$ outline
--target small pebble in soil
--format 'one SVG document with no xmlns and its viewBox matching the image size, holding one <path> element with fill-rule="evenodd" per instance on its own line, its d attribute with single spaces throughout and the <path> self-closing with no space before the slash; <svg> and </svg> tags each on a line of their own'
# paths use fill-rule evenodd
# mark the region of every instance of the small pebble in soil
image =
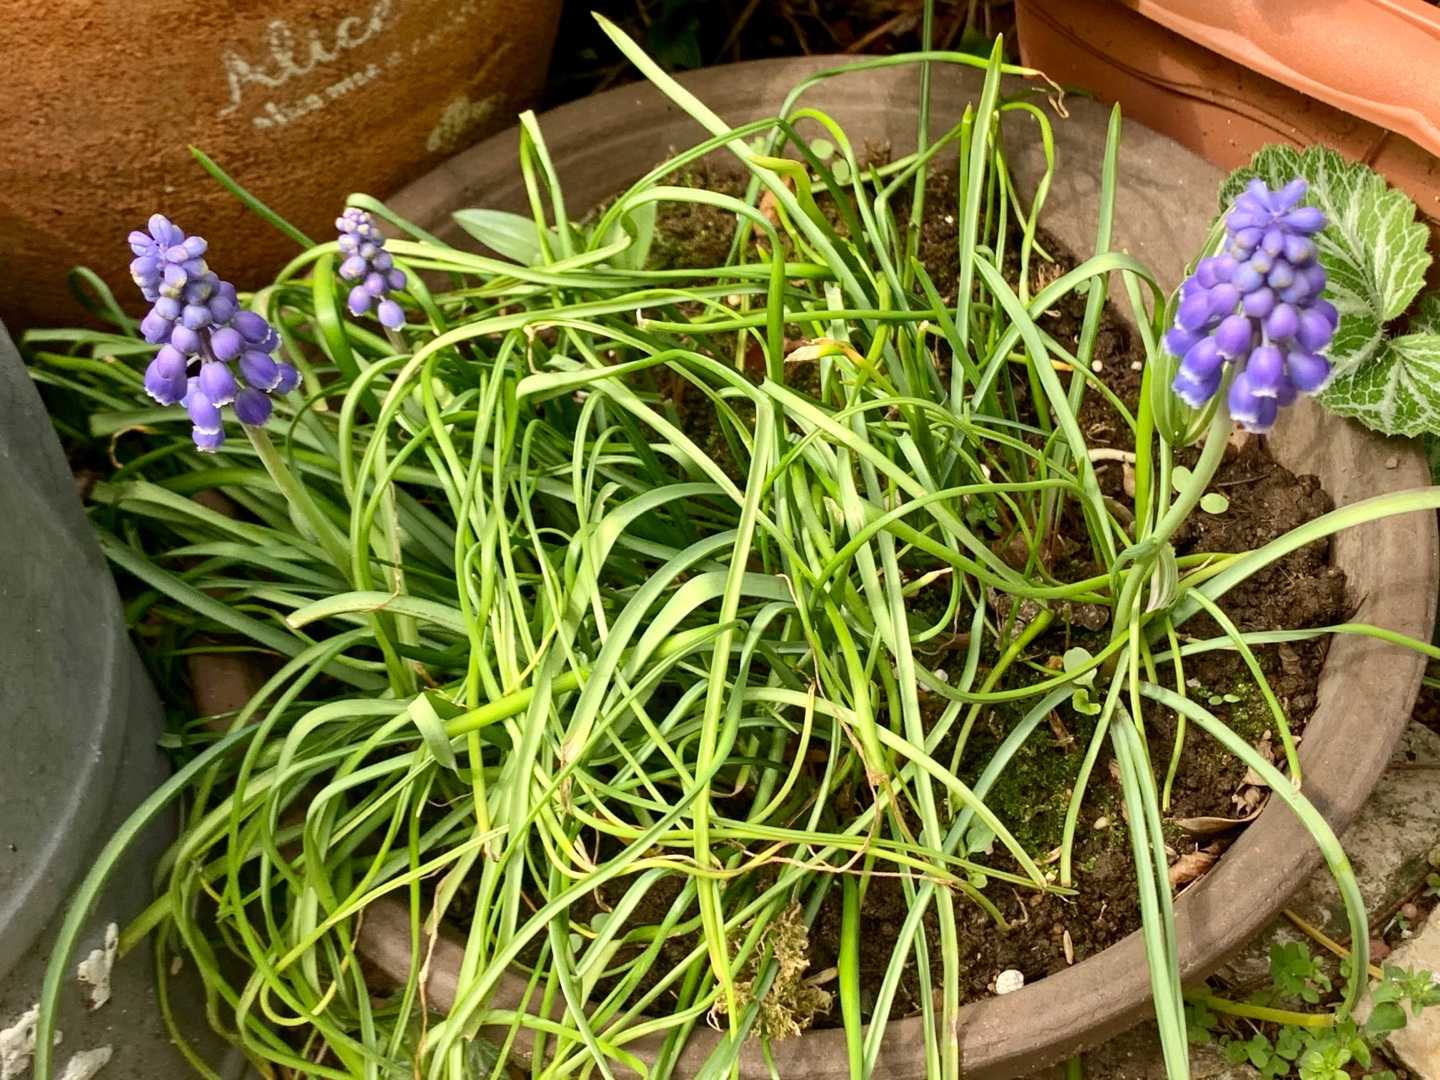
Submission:
<svg viewBox="0 0 1440 1080">
<path fill-rule="evenodd" d="M 1370 954 L 1372 961 L 1381 960 L 1388 956 L 1392 950 L 1389 945 L 1382 940 L 1372 938 L 1370 941 Z"/>
<path fill-rule="evenodd" d="M 1104 369 L 1103 362 L 1099 360 L 1094 360 L 1091 365 L 1092 371 L 1096 373 L 1101 373 Z"/>
<path fill-rule="evenodd" d="M 1007 969 L 999 974 L 995 979 L 994 990 L 997 995 L 1003 995 L 1020 990 L 1024 985 L 1024 976 L 1022 972 L 1016 969 Z"/>
<path fill-rule="evenodd" d="M 1093 826 L 1095 830 L 1102 831 L 1108 828 L 1111 823 L 1109 818 L 1106 816 L 1101 816 L 1095 820 Z"/>
<path fill-rule="evenodd" d="M 1392 470 L 1397 468 L 1400 460 L 1395 456 L 1391 456 L 1385 460 L 1384 465 L 1387 470 Z"/>
<path fill-rule="evenodd" d="M 1412 902 L 1407 902 L 1401 906 L 1400 911 L 1401 916 L 1410 922 L 1414 922 L 1420 918 L 1421 912 L 1417 905 Z"/>
<path fill-rule="evenodd" d="M 935 669 L 934 676 L 939 682 L 948 682 L 948 672 L 944 669 Z"/>
</svg>

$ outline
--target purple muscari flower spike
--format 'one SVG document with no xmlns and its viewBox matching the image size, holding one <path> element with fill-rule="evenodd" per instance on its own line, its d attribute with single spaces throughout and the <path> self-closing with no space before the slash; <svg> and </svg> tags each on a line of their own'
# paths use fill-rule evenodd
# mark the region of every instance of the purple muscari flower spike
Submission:
<svg viewBox="0 0 1440 1080">
<path fill-rule="evenodd" d="M 348 298 L 348 307 L 352 315 L 358 316 L 367 312 L 372 305 L 374 297 L 363 285 L 356 285 L 350 292 Z"/>
<path fill-rule="evenodd" d="M 1286 365 L 1290 380 L 1296 390 L 1310 394 L 1318 393 L 1327 385 L 1331 373 L 1329 363 L 1323 357 L 1307 352 L 1302 349 L 1292 349 L 1286 353 Z"/>
<path fill-rule="evenodd" d="M 1194 408 L 1201 408 L 1216 392 L 1220 383 L 1219 373 L 1206 377 L 1195 377 L 1183 367 L 1178 371 L 1172 386 L 1173 391 L 1187 404 Z"/>
<path fill-rule="evenodd" d="M 235 288 L 210 270 L 203 257 L 208 247 L 204 238 L 187 235 L 163 215 L 154 214 L 144 230 L 131 231 L 128 239 L 133 255 L 130 271 L 143 296 L 154 305 L 139 325 L 145 341 L 161 346 L 144 373 L 145 391 L 161 405 L 182 405 L 192 419 L 194 444 L 202 451 L 213 452 L 224 443 L 221 408 L 229 404 L 242 424 L 261 426 L 272 412 L 272 396 L 288 393 L 298 385 L 299 374 L 291 364 L 271 357 L 281 342 L 277 333 L 260 314 L 240 309 Z M 232 366 L 238 366 L 240 380 Z"/>
<path fill-rule="evenodd" d="M 211 432 L 203 431 L 196 427 L 191 434 L 197 448 L 203 452 L 216 452 L 224 442 L 224 433 L 222 428 Z"/>
<path fill-rule="evenodd" d="M 246 387 L 238 392 L 234 400 L 234 409 L 237 417 L 242 423 L 252 426 L 262 426 L 268 419 L 272 410 L 271 398 L 264 392 L 252 387 Z"/>
<path fill-rule="evenodd" d="M 205 394 L 198 377 L 191 377 L 188 391 L 182 402 L 189 415 L 196 432 L 204 434 L 214 434 L 222 431 L 222 422 L 220 406 L 212 402 Z"/>
<path fill-rule="evenodd" d="M 239 360 L 240 372 L 247 385 L 266 392 L 273 391 L 280 381 L 280 366 L 269 354 L 258 349 L 250 349 L 243 353 Z"/>
<path fill-rule="evenodd" d="M 388 298 L 383 298 L 377 306 L 377 317 L 381 324 L 388 329 L 396 330 L 403 326 L 405 321 L 403 310 L 396 302 Z"/>
<path fill-rule="evenodd" d="M 289 393 L 297 387 L 299 382 L 299 373 L 296 367 L 288 362 L 282 361 L 277 364 L 280 372 L 279 379 L 271 392 L 276 395 L 284 395 Z"/>
<path fill-rule="evenodd" d="M 1287 381 L 1283 354 L 1278 347 L 1271 345 L 1261 345 L 1252 350 L 1245 371 L 1252 393 L 1258 397 L 1279 398 L 1282 385 Z"/>
<path fill-rule="evenodd" d="M 159 403 L 166 406 L 177 404 L 186 394 L 188 387 L 186 372 L 187 365 L 186 358 L 170 345 L 164 345 L 146 369 L 144 380 L 146 392 Z"/>
<path fill-rule="evenodd" d="M 1313 394 L 1325 389 L 1331 367 L 1323 355 L 1338 325 L 1338 312 L 1323 296 L 1326 280 L 1312 237 L 1328 223 L 1322 210 L 1300 204 L 1308 190 L 1305 180 L 1296 178 L 1277 191 L 1254 178 L 1226 216 L 1227 241 L 1221 253 L 1200 260 L 1193 275 L 1181 285 L 1174 327 L 1165 334 L 1165 348 L 1180 359 L 1172 390 L 1191 407 L 1200 408 L 1217 393 L 1227 363 L 1236 367 L 1227 397 L 1230 415 L 1249 431 L 1265 432 L 1274 424 L 1279 407 L 1291 403 L 1298 393 Z M 136 247 L 138 263 L 147 257 Z"/>
<path fill-rule="evenodd" d="M 238 389 L 235 377 L 227 364 L 219 360 L 206 360 L 201 363 L 198 384 L 205 396 L 218 407 L 229 403 L 234 400 Z"/>
<path fill-rule="evenodd" d="M 378 319 L 388 329 L 399 329 L 405 322 L 403 308 L 388 295 L 393 291 L 403 289 L 408 281 L 405 273 L 394 266 L 392 257 L 384 248 L 385 240 L 369 212 L 350 206 L 336 221 L 339 249 L 347 256 L 337 270 L 341 278 L 354 284 L 348 295 L 347 305 L 352 315 L 360 316 L 374 308 Z"/>
</svg>

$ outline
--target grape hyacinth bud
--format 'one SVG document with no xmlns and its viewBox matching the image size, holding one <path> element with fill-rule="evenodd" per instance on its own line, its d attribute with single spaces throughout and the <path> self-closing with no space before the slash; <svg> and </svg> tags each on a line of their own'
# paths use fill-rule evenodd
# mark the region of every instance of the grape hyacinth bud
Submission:
<svg viewBox="0 0 1440 1080">
<path fill-rule="evenodd" d="M 1311 237 L 1327 225 L 1321 210 L 1298 205 L 1308 190 L 1304 179 L 1295 179 L 1276 192 L 1254 178 L 1226 217 L 1226 245 L 1220 253 L 1200 260 L 1193 275 L 1182 284 L 1174 326 L 1164 335 L 1165 347 L 1181 361 L 1171 388 L 1189 406 L 1200 408 L 1219 390 L 1227 363 L 1236 365 L 1227 398 L 1231 416 L 1249 431 L 1266 432 L 1273 426 L 1280 407 L 1291 403 L 1298 393 L 1315 394 L 1323 390 L 1330 376 L 1330 363 L 1320 354 L 1329 344 L 1339 319 L 1335 308 L 1323 298 L 1327 280 Z"/>
<path fill-rule="evenodd" d="M 343 280 L 356 283 L 348 295 L 348 307 L 352 315 L 359 316 L 375 307 L 378 320 L 388 329 L 395 330 L 404 325 L 405 317 L 400 305 L 388 295 L 391 291 L 403 289 L 407 281 L 406 274 L 394 265 L 391 255 L 384 248 L 385 241 L 370 213 L 350 206 L 336 221 L 339 249 L 345 257 L 338 271 Z"/>
<path fill-rule="evenodd" d="M 160 213 L 151 216 L 146 229 L 130 232 L 129 243 L 135 257 L 130 265 L 132 278 L 152 307 L 139 324 L 145 341 L 160 346 L 144 375 L 145 392 L 162 405 L 182 405 L 192 419 L 194 444 L 202 451 L 215 452 L 225 440 L 220 408 L 229 404 L 241 423 L 260 427 L 270 418 L 271 396 L 289 393 L 298 383 L 298 373 L 292 364 L 272 358 L 280 337 L 260 314 L 240 309 L 235 288 L 210 270 L 203 257 L 208 247 L 204 238 L 187 235 Z M 238 381 L 232 363 L 241 369 Z"/>
</svg>

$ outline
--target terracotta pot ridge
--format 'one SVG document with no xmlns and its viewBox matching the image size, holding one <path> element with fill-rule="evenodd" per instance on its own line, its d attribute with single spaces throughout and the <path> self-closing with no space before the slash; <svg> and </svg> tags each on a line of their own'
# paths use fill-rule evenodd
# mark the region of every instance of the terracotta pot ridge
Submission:
<svg viewBox="0 0 1440 1080">
<path fill-rule="evenodd" d="M 1321 20 L 1303 12 L 1300 6 L 1241 0 L 1121 0 L 1127 6 L 1166 27 L 1260 73 L 1409 138 L 1433 154 L 1440 155 L 1440 24 L 1440 10 L 1416 0 L 1346 0 L 1328 5 Z M 1355 47 L 1369 42 L 1376 48 Z"/>
</svg>

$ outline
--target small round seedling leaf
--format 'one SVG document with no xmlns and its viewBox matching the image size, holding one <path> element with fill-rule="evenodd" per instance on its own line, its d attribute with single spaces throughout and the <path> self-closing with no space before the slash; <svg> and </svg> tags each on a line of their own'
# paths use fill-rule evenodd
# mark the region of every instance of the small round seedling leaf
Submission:
<svg viewBox="0 0 1440 1080">
<path fill-rule="evenodd" d="M 1171 482 L 1172 486 L 1177 493 L 1183 491 L 1185 486 L 1190 480 L 1192 476 L 1192 472 L 1189 468 L 1182 465 L 1177 465 L 1172 469 L 1171 476 Z"/>
<path fill-rule="evenodd" d="M 1068 674 L 1074 673 L 1085 667 L 1085 665 L 1093 661 L 1093 655 L 1085 648 L 1078 646 L 1073 646 L 1064 653 L 1062 661 L 1064 671 Z M 1076 676 L 1075 680 L 1078 686 L 1087 687 L 1093 687 L 1096 673 L 1093 667 L 1089 670 Z"/>
<path fill-rule="evenodd" d="M 851 171 L 848 162 L 844 160 L 841 160 L 836 162 L 832 170 L 835 180 L 839 183 L 848 183 L 851 177 Z"/>
<path fill-rule="evenodd" d="M 823 138 L 816 138 L 810 142 L 809 148 L 814 155 L 823 161 L 829 160 L 834 154 L 836 149 L 833 143 L 827 139 Z"/>
<path fill-rule="evenodd" d="M 966 832 L 965 841 L 966 850 L 968 854 L 992 854 L 996 838 L 994 832 L 982 822 L 977 820 L 972 823 Z"/>
<path fill-rule="evenodd" d="M 1204 512 L 1215 515 L 1223 514 L 1229 508 L 1229 500 L 1225 495 L 1215 492 L 1211 492 L 1204 495 L 1201 499 L 1199 505 Z"/>
</svg>

